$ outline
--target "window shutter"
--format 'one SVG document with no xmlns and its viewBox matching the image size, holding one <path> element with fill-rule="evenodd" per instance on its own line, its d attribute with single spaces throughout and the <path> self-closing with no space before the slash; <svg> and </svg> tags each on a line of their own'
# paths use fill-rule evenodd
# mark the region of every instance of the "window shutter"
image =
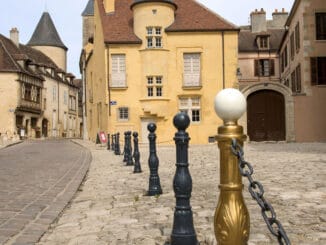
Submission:
<svg viewBox="0 0 326 245">
<path fill-rule="evenodd" d="M 310 62 L 311 68 L 310 66 L 311 72 L 311 83 L 312 85 L 316 85 L 318 81 L 317 80 L 317 59 L 316 57 L 312 57 L 310 58 Z"/>
<path fill-rule="evenodd" d="M 126 85 L 126 74 L 125 55 L 121 54 L 123 55 L 112 55 L 112 75 L 111 79 L 112 79 L 111 85 L 114 87 L 125 87 Z"/>
<path fill-rule="evenodd" d="M 255 76 L 259 76 L 259 60 L 255 60 L 254 63 L 254 74 Z"/>
<path fill-rule="evenodd" d="M 200 54 L 184 54 L 184 86 L 199 86 L 200 84 Z"/>
<path fill-rule="evenodd" d="M 269 70 L 270 68 L 269 74 L 270 72 L 270 76 L 274 76 L 275 74 L 275 69 L 274 68 L 275 64 L 274 66 L 275 63 L 273 59 L 270 59 Z"/>
</svg>

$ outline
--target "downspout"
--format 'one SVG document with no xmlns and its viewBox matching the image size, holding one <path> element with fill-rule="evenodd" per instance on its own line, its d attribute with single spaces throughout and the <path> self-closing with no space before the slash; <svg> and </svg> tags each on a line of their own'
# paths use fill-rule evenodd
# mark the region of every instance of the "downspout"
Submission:
<svg viewBox="0 0 326 245">
<path fill-rule="evenodd" d="M 57 118 L 58 116 L 57 120 L 58 118 L 57 125 L 57 135 L 58 133 L 57 137 L 60 137 L 59 121 L 60 115 L 59 117 L 60 113 L 60 100 L 59 102 L 60 98 L 60 86 L 59 82 L 60 84 L 59 79 L 57 83 L 58 85 L 58 94 L 57 98 L 58 102 L 58 114 Z"/>
<path fill-rule="evenodd" d="M 106 51 L 107 67 L 107 73 L 108 89 L 108 98 L 109 116 L 111 116 L 111 95 L 110 80 L 110 76 L 109 61 L 110 63 L 109 54 L 109 46 L 106 47 Z"/>
<path fill-rule="evenodd" d="M 222 31 L 222 79 L 223 89 L 225 89 L 225 54 L 224 45 L 225 47 L 224 42 L 224 31 Z"/>
<path fill-rule="evenodd" d="M 88 140 L 87 122 L 86 113 L 86 55 L 84 52 L 83 56 L 84 56 L 82 60 L 82 66 L 83 64 L 82 71 L 82 83 L 83 89 L 82 102 L 83 108 L 82 106 L 83 112 L 83 138 L 84 140 Z"/>
</svg>

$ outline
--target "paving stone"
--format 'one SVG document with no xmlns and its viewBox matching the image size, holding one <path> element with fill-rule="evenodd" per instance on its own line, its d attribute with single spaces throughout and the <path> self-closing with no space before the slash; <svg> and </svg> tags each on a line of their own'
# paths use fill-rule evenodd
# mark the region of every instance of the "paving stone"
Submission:
<svg viewBox="0 0 326 245">
<path fill-rule="evenodd" d="M 143 173 L 137 176 L 122 162 L 123 156 L 118 156 L 103 148 L 96 148 L 93 143 L 87 141 L 75 140 L 91 150 L 93 159 L 85 181 L 58 221 L 49 232 L 44 235 L 38 245 L 72 244 L 77 241 L 90 241 L 94 244 L 127 245 L 161 245 L 169 241 L 172 229 L 175 200 L 172 181 L 175 173 L 175 146 L 157 146 L 159 161 L 159 173 L 163 194 L 157 197 L 151 197 L 145 196 L 148 186 L 149 171 L 147 162 L 148 154 L 148 146 L 140 146 Z M 325 244 L 325 237 L 326 189 L 325 185 L 326 173 L 326 143 L 276 143 L 245 143 L 245 159 L 253 165 L 255 172 L 253 177 L 264 185 L 265 197 L 273 206 L 277 215 L 293 244 L 301 244 L 310 245 Z M 196 146 L 190 145 L 189 150 L 189 168 L 193 182 L 191 202 L 196 233 L 201 245 L 216 245 L 213 223 L 215 210 L 219 194 L 219 152 L 216 145 Z M 270 234 L 261 215 L 261 211 L 257 203 L 251 197 L 247 189 L 248 181 L 243 179 L 244 188 L 243 195 L 250 214 L 251 224 L 250 245 L 277 244 L 277 239 Z"/>
</svg>

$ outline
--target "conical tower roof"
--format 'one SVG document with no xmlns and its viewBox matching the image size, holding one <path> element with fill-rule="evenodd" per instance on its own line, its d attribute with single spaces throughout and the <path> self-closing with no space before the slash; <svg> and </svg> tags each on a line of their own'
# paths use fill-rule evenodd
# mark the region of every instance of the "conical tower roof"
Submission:
<svg viewBox="0 0 326 245">
<path fill-rule="evenodd" d="M 82 16 L 94 16 L 94 0 L 89 0 L 83 12 L 82 11 Z"/>
<path fill-rule="evenodd" d="M 48 12 L 44 12 L 30 40 L 27 44 L 29 46 L 49 46 L 60 47 L 66 50 L 67 50 L 67 48 L 63 43 Z"/>
</svg>

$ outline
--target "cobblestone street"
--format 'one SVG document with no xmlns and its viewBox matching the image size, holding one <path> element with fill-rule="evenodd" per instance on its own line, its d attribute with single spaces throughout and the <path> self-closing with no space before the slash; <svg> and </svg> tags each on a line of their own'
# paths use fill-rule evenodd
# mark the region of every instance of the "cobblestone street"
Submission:
<svg viewBox="0 0 326 245">
<path fill-rule="evenodd" d="M 164 244 L 169 239 L 172 227 L 175 201 L 172 182 L 175 171 L 175 146 L 157 146 L 157 154 L 160 160 L 159 173 L 163 194 L 157 197 L 149 197 L 144 195 L 148 188 L 149 171 L 148 164 L 148 149 L 144 146 L 140 147 L 143 173 L 133 174 L 133 167 L 127 167 L 123 161 L 123 156 L 117 156 L 111 151 L 87 141 L 76 140 L 76 142 L 83 145 L 91 150 L 93 159 L 87 177 L 72 201 L 51 228 L 42 238 L 38 245 L 67 244 L 73 244 L 148 245 Z M 326 143 L 308 143 L 304 144 L 292 143 L 245 143 L 245 159 L 253 165 L 255 171 L 253 177 L 264 185 L 265 193 L 265 198 L 270 201 L 277 215 L 293 244 L 316 245 L 326 244 Z M 200 244 L 215 244 L 213 225 L 213 219 L 219 192 L 219 153 L 216 144 L 204 146 L 189 146 L 189 159 L 190 171 L 193 181 L 193 188 L 191 202 L 196 233 Z M 249 245 L 278 244 L 277 239 L 270 234 L 262 218 L 259 206 L 251 198 L 247 188 L 248 182 L 244 179 L 244 192 L 245 200 L 249 210 L 251 222 L 251 231 Z"/>
</svg>

